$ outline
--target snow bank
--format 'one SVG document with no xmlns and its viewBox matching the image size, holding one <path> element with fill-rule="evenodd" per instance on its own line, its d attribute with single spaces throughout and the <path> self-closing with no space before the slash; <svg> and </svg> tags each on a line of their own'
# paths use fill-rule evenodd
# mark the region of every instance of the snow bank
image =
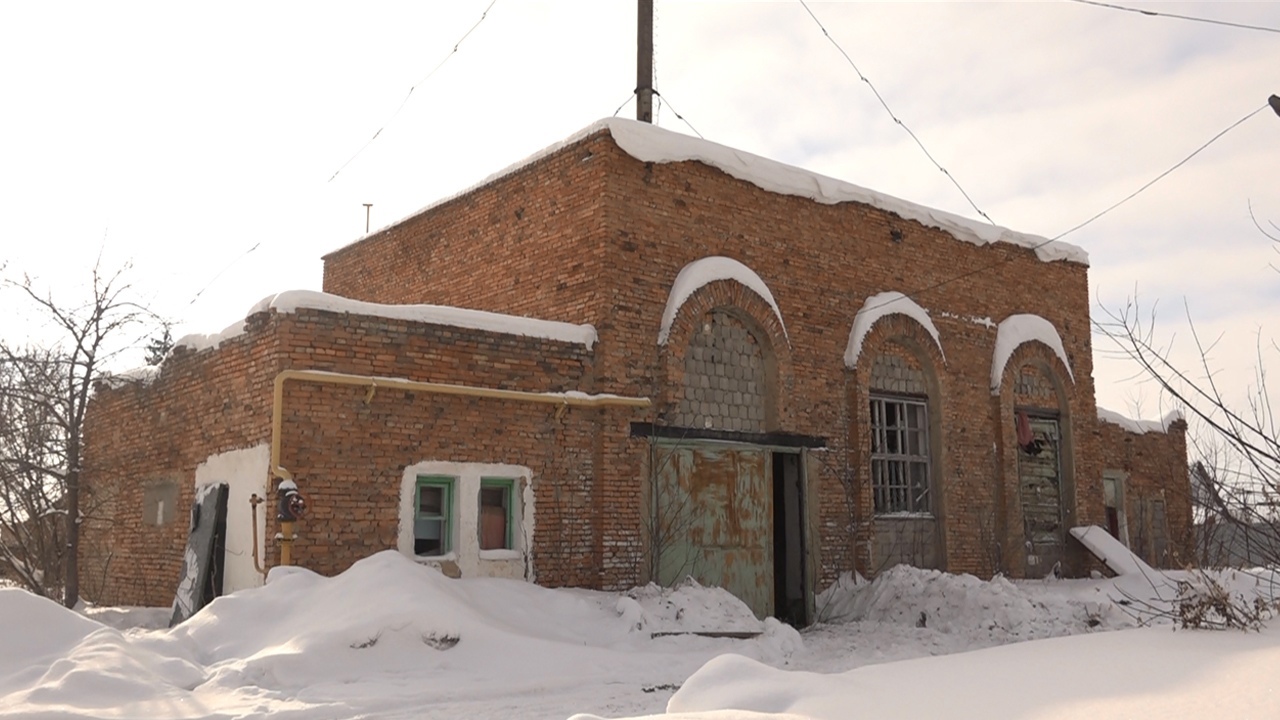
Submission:
<svg viewBox="0 0 1280 720">
<path fill-rule="evenodd" d="M 762 632 L 763 625 L 743 602 L 722 588 L 701 586 L 695 579 L 688 577 L 674 588 L 663 588 L 653 583 L 627 592 L 619 601 L 619 613 L 637 619 L 638 629 L 655 634 L 722 632 Z M 638 609 L 638 616 L 629 604 L 634 603 Z"/>
<path fill-rule="evenodd" d="M 818 720 L 864 717 L 885 719 L 1032 718 L 1039 720 L 1119 720 L 1137 717 L 1188 720 L 1210 717 L 1275 717 L 1274 670 L 1280 662 L 1280 629 L 1268 628 L 1259 633 L 1219 633 L 1171 632 L 1166 628 L 1147 628 L 1115 633 L 1062 638 L 981 650 L 964 654 L 869 666 L 834 675 L 780 671 L 736 655 L 718 656 L 687 680 L 668 703 L 666 720 L 701 717 L 752 717 L 749 713 L 788 713 Z"/>
<path fill-rule="evenodd" d="M 922 326 L 931 336 L 945 362 L 945 355 L 940 340 L 938 331 L 926 311 L 912 299 L 900 292 L 894 291 L 887 291 L 868 297 L 856 315 L 851 330 L 844 357 L 845 367 L 852 368 L 856 366 L 866 336 L 877 321 L 890 314 L 902 314 L 912 318 Z"/>
<path fill-rule="evenodd" d="M 1097 414 L 1100 421 L 1119 426 L 1127 431 L 1135 434 L 1158 433 L 1167 433 L 1170 426 L 1175 422 L 1186 420 L 1181 410 L 1176 409 L 1169 412 L 1160 421 L 1140 420 L 1132 419 L 1118 413 L 1098 407 Z"/>
<path fill-rule="evenodd" d="M 769 288 L 760 276 L 743 263 L 728 257 L 710 256 L 691 262 L 681 269 L 672 285 L 664 311 L 658 337 L 658 345 L 665 345 L 676 316 L 683 305 L 694 293 L 706 285 L 719 280 L 735 280 L 753 291 L 771 307 L 785 336 L 786 330 L 779 308 Z"/>
<path fill-rule="evenodd" d="M 999 394 L 1005 368 L 1010 358 L 1019 346 L 1030 341 L 1038 341 L 1050 348 L 1058 356 L 1069 375 L 1070 379 L 1074 382 L 1074 375 L 1062 342 L 1060 335 L 1052 323 L 1040 316 L 1032 314 L 1016 314 L 1008 317 L 999 324 L 991 371 L 991 384 L 992 394 Z"/>
<path fill-rule="evenodd" d="M 341 575 L 327 578 L 298 567 L 274 567 L 266 585 L 219 597 L 175 629 L 123 634 L 21 590 L 0 590 L 0 715 L 88 718 L 126 717 L 215 718 L 282 715 L 306 720 L 415 715 L 426 706 L 445 716 L 472 716 L 476 700 L 496 703 L 490 717 L 562 717 L 591 706 L 591 688 L 628 686 L 632 704 L 662 702 L 656 688 L 673 688 L 710 658 L 729 649 L 778 664 L 802 647 L 794 630 L 771 622 L 757 640 L 729 640 L 683 635 L 653 639 L 648 629 L 638 632 L 622 601 L 629 600 L 653 625 L 679 632 L 710 628 L 749 611 L 735 598 L 719 590 L 688 585 L 672 591 L 638 590 L 633 596 L 574 589 L 548 589 L 521 581 L 492 578 L 452 579 L 389 550 L 359 561 Z M 550 695 L 553 705 L 533 710 Z"/>
<path fill-rule="evenodd" d="M 305 290 L 292 290 L 269 296 L 255 304 L 246 314 L 246 318 L 260 312 L 294 313 L 303 309 L 310 309 L 472 329 L 579 344 L 591 350 L 597 338 L 595 328 L 588 324 L 579 325 L 448 306 L 428 305 L 391 305 L 359 301 L 321 292 Z M 187 347 L 197 351 L 214 347 L 245 332 L 245 320 L 240 320 L 218 333 L 210 335 L 186 335 L 178 340 L 174 347 Z"/>
<path fill-rule="evenodd" d="M 1112 629 L 1133 625 L 1123 613 L 1111 607 L 1104 595 L 1092 600 L 1080 600 L 1053 593 L 1038 592 L 1034 586 L 1016 584 L 1000 576 L 986 582 L 971 575 L 954 575 L 938 571 L 898 565 L 880 574 L 873 582 L 859 581 L 846 575 L 816 598 L 819 620 L 826 622 L 876 622 L 931 629 L 950 634 L 964 634 L 980 646 L 1087 632 L 1096 627 Z"/>
</svg>

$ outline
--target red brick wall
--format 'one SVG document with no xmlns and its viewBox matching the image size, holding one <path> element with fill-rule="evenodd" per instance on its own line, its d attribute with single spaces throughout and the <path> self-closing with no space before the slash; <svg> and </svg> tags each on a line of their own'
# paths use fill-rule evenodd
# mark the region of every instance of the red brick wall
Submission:
<svg viewBox="0 0 1280 720">
<path fill-rule="evenodd" d="M 882 210 L 854 203 L 831 205 L 773 194 L 699 163 L 647 164 L 627 156 L 603 132 L 326 257 L 325 290 L 374 302 L 444 304 L 596 325 L 600 341 L 591 353 L 576 345 L 315 311 L 258 317 L 254 330 L 214 351 L 172 360 L 152 387 L 102 392 L 93 410 L 91 457 L 101 483 L 122 487 L 117 515 L 128 530 L 138 478 L 177 476 L 188 504 L 193 466 L 214 452 L 266 441 L 271 379 L 281 368 L 307 368 L 538 391 L 571 389 L 654 398 L 652 411 L 574 409 L 562 414 L 543 406 L 380 391 L 367 401 L 365 390 L 291 382 L 286 392 L 282 463 L 308 482 L 312 511 L 296 549 L 300 562 L 333 573 L 373 550 L 394 546 L 400 474 L 406 465 L 429 459 L 517 464 L 532 468 L 538 498 L 535 554 L 540 582 L 620 588 L 646 579 L 642 511 L 646 440 L 629 437 L 630 421 L 667 422 L 679 402 L 692 330 L 713 308 L 731 308 L 769 352 L 771 383 L 766 430 L 826 438 L 827 449 L 808 453 L 810 529 L 819 587 L 849 568 L 871 569 L 866 414 L 870 361 L 879 351 L 912 357 L 932 378 L 938 496 L 945 568 L 984 574 L 1021 568 L 1021 524 L 1012 418 L 1023 368 L 1036 368 L 1053 385 L 1064 434 L 1064 470 L 1073 489 L 1066 501 L 1070 524 L 1102 522 L 1101 483 L 1107 429 L 1098 426 L 1094 407 L 1086 266 L 1065 262 L 1042 263 L 1031 250 L 1002 244 L 980 247 Z M 671 283 L 685 264 L 713 254 L 733 257 L 755 270 L 769 286 L 781 310 L 781 325 L 765 302 L 734 281 L 713 282 L 692 296 L 677 317 L 666 346 L 656 342 Z M 842 361 L 855 315 L 869 297 L 887 289 L 911 293 L 937 325 L 945 357 L 913 319 L 890 315 L 872 327 L 857 367 L 848 370 Z M 1040 343 L 1024 344 L 1010 359 L 997 396 L 989 382 L 997 322 L 1015 313 L 1034 313 L 1051 321 L 1061 336 L 1071 371 Z M 164 530 L 164 550 L 138 580 L 118 580 L 106 595 L 133 602 L 175 578 L 180 531 Z M 1131 459 L 1135 496 L 1164 482 L 1147 464 L 1185 458 L 1185 447 L 1152 437 L 1152 448 Z M 132 560 L 156 545 L 156 532 L 130 530 L 112 536 Z M 1087 562 L 1075 547 L 1069 563 L 1078 572 Z M 1170 524 L 1182 510 L 1169 502 Z"/>
<path fill-rule="evenodd" d="M 1101 471 L 1119 471 L 1124 473 L 1123 503 L 1128 522 L 1130 547 L 1156 567 L 1184 567 L 1195 563 L 1191 489 L 1186 456 L 1186 424 L 1184 420 L 1172 423 L 1167 432 L 1132 433 L 1117 425 L 1099 421 L 1097 425 Z M 1158 557 L 1153 551 L 1153 530 L 1150 509 L 1152 500 L 1163 500 L 1167 514 L 1168 556 Z M 1096 523 L 1105 527 L 1105 517 L 1099 516 Z"/>
<path fill-rule="evenodd" d="M 809 481 L 817 510 L 821 583 L 862 562 L 855 557 L 865 538 L 851 537 L 850 491 L 865 505 L 865 375 L 844 369 L 842 359 L 855 314 L 869 296 L 889 289 L 908 292 L 931 313 L 947 356 L 935 369 L 940 395 L 939 477 L 947 568 L 982 573 L 1020 568 L 1022 548 L 1012 422 L 1016 373 L 1033 360 L 1053 375 L 1061 390 L 1057 403 L 1067 438 L 1063 467 L 1074 489 L 1066 500 L 1069 523 L 1097 522 L 1102 515 L 1099 448 L 1094 408 L 1086 266 L 1067 262 L 1042 263 L 1031 250 L 1003 244 L 980 247 L 876 208 L 854 203 L 831 205 L 770 193 L 700 163 L 640 163 L 616 147 L 606 131 L 393 230 L 326 258 L 326 290 L 446 302 L 595 324 L 601 338 L 594 371 L 596 391 L 655 397 L 658 422 L 672 409 L 684 375 L 681 327 L 716 305 L 735 307 L 762 327 L 779 359 L 770 430 L 826 437 L 830 451 L 811 465 L 822 469 Z M 727 255 L 750 266 L 765 280 L 778 302 L 786 328 L 785 337 L 766 304 L 734 282 L 707 288 L 683 308 L 668 346 L 655 341 L 671 283 L 685 264 L 710 255 Z M 1016 313 L 1035 313 L 1050 321 L 1062 337 L 1071 373 L 1039 343 L 1026 344 L 1010 361 L 1000 395 L 992 396 L 989 379 L 996 334 L 994 323 Z M 642 503 L 635 486 L 647 443 L 621 440 L 614 460 L 600 463 L 601 483 L 637 515 L 616 537 L 633 537 Z M 469 248 L 430 233 L 443 224 L 498 244 L 495 257 L 504 277 L 537 278 L 532 295 L 503 285 L 479 288 L 476 277 L 485 275 Z M 536 197 L 579 208 L 564 224 L 543 213 L 509 218 L 490 209 L 513 197 L 528 208 Z M 380 255 L 403 258 L 429 252 L 433 263 L 449 272 L 406 276 L 398 270 L 375 270 Z M 527 241 L 501 239 L 522 228 L 543 238 L 538 254 L 527 252 Z M 915 333 L 885 319 L 869 336 Z M 1080 571 L 1087 559 L 1073 546 L 1070 564 Z M 839 468 L 853 468 L 853 490 L 845 488 Z"/>
<path fill-rule="evenodd" d="M 112 500 L 86 529 L 86 573 L 95 573 L 110 555 L 110 572 L 87 578 L 87 596 L 102 602 L 159 605 L 172 601 L 186 537 L 185 513 L 193 500 L 195 467 L 216 453 L 267 443 L 270 438 L 273 380 L 282 369 L 306 369 L 540 392 L 575 390 L 589 382 L 591 352 L 581 345 L 466 329 L 302 309 L 295 314 L 264 313 L 251 317 L 247 332 L 207 351 L 178 350 L 152 383 L 98 388 L 86 426 L 86 476 L 97 497 Z M 367 388 L 292 381 L 284 385 L 280 462 L 298 478 L 311 507 L 295 545 L 297 562 L 320 572 L 335 573 L 374 551 L 396 547 L 401 474 L 405 466 L 427 460 L 518 464 L 532 468 L 537 505 L 533 563 L 544 584 L 600 585 L 603 525 L 622 511 L 610 507 L 599 513 L 582 512 L 601 503 L 597 472 L 600 432 L 627 428 L 630 410 L 580 408 L 382 389 L 369 396 Z M 177 515 L 160 527 L 141 518 L 144 486 L 153 481 L 174 481 L 179 490 Z M 279 531 L 269 504 L 268 536 Z M 277 558 L 279 549 L 271 542 L 266 557 Z"/>
</svg>

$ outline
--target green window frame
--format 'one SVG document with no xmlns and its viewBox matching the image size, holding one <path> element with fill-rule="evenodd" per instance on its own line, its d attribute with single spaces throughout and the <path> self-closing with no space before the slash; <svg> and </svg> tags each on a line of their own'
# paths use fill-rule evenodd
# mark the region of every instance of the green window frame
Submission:
<svg viewBox="0 0 1280 720">
<path fill-rule="evenodd" d="M 454 525 L 454 491 L 456 479 L 451 477 L 433 476 L 420 476 L 417 480 L 414 501 L 414 555 L 419 556 L 438 556 L 450 553 L 453 549 L 452 537 Z"/>
<path fill-rule="evenodd" d="M 478 498 L 478 517 L 477 532 L 480 550 L 514 549 L 514 514 L 513 509 L 515 483 L 513 479 L 505 478 L 482 478 Z"/>
</svg>

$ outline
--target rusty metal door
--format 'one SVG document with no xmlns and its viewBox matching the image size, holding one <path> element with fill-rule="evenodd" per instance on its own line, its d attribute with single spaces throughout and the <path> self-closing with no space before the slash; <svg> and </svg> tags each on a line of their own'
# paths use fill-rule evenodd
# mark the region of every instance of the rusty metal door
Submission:
<svg viewBox="0 0 1280 720">
<path fill-rule="evenodd" d="M 1023 520 L 1026 555 L 1025 574 L 1028 578 L 1044 577 L 1063 559 L 1065 544 L 1065 527 L 1063 522 L 1061 481 L 1059 456 L 1060 442 L 1059 426 L 1057 419 L 1032 417 L 1029 422 L 1039 451 L 1033 455 L 1020 447 L 1018 451 L 1019 488 Z"/>
<path fill-rule="evenodd" d="M 661 447 L 655 455 L 655 528 L 650 551 L 658 554 L 658 583 L 668 587 L 690 576 L 702 584 L 723 587 L 748 605 L 761 619 L 774 613 L 774 581 L 772 539 L 773 504 L 767 450 L 752 448 L 714 446 Z"/>
</svg>

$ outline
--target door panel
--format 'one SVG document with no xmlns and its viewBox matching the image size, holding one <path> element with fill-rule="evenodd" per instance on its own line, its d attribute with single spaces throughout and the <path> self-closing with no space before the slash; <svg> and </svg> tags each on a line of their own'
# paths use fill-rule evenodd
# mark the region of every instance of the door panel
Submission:
<svg viewBox="0 0 1280 720">
<path fill-rule="evenodd" d="M 1023 519 L 1026 556 L 1025 573 L 1027 577 L 1044 577 L 1063 559 L 1065 544 L 1065 528 L 1063 523 L 1060 463 L 1059 459 L 1060 439 L 1058 420 L 1049 418 L 1031 418 L 1030 422 L 1033 434 L 1041 449 L 1034 456 L 1022 449 L 1018 449 L 1019 489 Z"/>
<path fill-rule="evenodd" d="M 773 613 L 772 499 L 767 451 L 753 448 L 696 446 L 660 449 L 655 455 L 656 528 L 651 551 L 658 554 L 658 583 L 670 587 L 689 575 L 702 584 L 722 587 L 745 602 L 761 619 Z"/>
</svg>

